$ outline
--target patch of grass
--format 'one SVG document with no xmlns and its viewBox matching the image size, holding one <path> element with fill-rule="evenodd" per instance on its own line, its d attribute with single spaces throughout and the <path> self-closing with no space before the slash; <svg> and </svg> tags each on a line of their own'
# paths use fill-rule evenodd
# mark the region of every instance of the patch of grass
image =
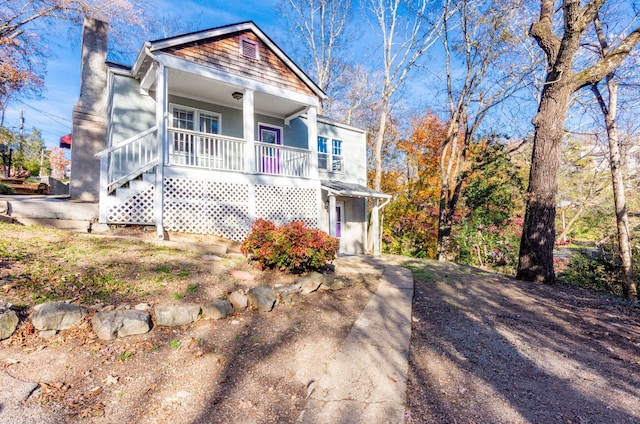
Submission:
<svg viewBox="0 0 640 424">
<path fill-rule="evenodd" d="M 182 293 L 174 293 L 173 298 L 175 300 L 180 300 L 184 298 L 184 294 Z"/>
<path fill-rule="evenodd" d="M 192 284 L 188 286 L 186 290 L 191 293 L 197 293 L 199 289 L 198 285 L 196 284 Z"/>
<path fill-rule="evenodd" d="M 190 278 L 191 274 L 192 273 L 188 270 L 181 270 L 177 273 L 177 277 L 181 279 L 185 279 Z"/>
<path fill-rule="evenodd" d="M 415 281 L 427 284 L 433 283 L 437 281 L 437 277 L 436 273 L 425 264 L 412 263 L 405 266 L 412 272 Z"/>
<path fill-rule="evenodd" d="M 170 347 L 174 349 L 178 349 L 181 345 L 181 343 L 178 339 L 174 339 L 169 342 L 169 347 Z"/>
<path fill-rule="evenodd" d="M 118 358 L 121 362 L 125 362 L 133 357 L 133 353 L 128 351 L 124 351 L 119 354 Z"/>
<path fill-rule="evenodd" d="M 155 270 L 158 273 L 168 275 L 170 272 L 170 270 L 169 266 L 164 265 L 162 266 L 156 267 Z"/>
</svg>

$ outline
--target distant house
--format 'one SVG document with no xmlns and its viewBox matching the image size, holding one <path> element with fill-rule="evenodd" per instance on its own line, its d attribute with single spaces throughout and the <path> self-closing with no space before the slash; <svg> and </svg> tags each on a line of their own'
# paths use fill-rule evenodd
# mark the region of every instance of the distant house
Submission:
<svg viewBox="0 0 640 424">
<path fill-rule="evenodd" d="M 366 188 L 366 131 L 317 115 L 318 105 L 327 96 L 285 53 L 251 21 L 144 43 L 132 67 L 106 62 L 106 24 L 87 19 L 84 30 L 81 95 L 74 111 L 71 195 L 75 199 L 99 202 L 100 222 L 112 224 L 132 224 L 155 225 L 160 237 L 167 231 L 211 234 L 238 241 L 245 239 L 255 218 L 266 218 L 278 224 L 299 220 L 340 238 L 342 251 L 346 253 L 364 253 L 367 245 L 367 202 L 373 202 L 374 222 L 378 203 L 392 196 Z"/>
</svg>

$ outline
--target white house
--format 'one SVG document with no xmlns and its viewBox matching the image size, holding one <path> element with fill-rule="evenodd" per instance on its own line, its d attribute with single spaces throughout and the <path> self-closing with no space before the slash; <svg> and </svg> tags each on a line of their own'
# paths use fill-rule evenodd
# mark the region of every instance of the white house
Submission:
<svg viewBox="0 0 640 424">
<path fill-rule="evenodd" d="M 99 218 L 101 223 L 155 225 L 161 238 L 166 231 L 211 234 L 238 241 L 245 239 L 255 218 L 264 218 L 280 224 L 296 220 L 340 238 L 342 251 L 346 253 L 364 253 L 367 245 L 367 201 L 373 201 L 373 222 L 377 222 L 378 203 L 392 196 L 366 188 L 366 134 L 363 130 L 319 116 L 317 110 L 325 94 L 285 53 L 251 21 L 144 43 L 133 67 L 106 62 L 106 23 L 87 19 L 84 30 L 81 95 L 74 111 L 73 125 L 71 198 L 99 203 Z"/>
</svg>

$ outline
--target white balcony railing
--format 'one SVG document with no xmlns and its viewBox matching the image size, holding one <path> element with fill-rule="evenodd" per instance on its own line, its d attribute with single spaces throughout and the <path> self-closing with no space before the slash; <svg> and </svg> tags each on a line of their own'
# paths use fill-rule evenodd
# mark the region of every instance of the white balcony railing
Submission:
<svg viewBox="0 0 640 424">
<path fill-rule="evenodd" d="M 256 166 L 256 173 L 297 177 L 308 177 L 310 173 L 311 154 L 308 150 L 265 143 L 255 142 Z"/>
<path fill-rule="evenodd" d="M 169 160 L 170 164 L 183 165 L 211 169 L 238 171 L 244 171 L 245 163 L 245 140 L 214 134 L 201 133 L 182 129 L 168 128 L 169 140 Z"/>
</svg>

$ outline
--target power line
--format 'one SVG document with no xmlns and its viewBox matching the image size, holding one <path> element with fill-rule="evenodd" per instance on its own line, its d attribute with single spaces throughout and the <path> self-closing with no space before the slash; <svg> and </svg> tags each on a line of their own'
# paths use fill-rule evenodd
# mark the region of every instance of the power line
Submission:
<svg viewBox="0 0 640 424">
<path fill-rule="evenodd" d="M 59 124 L 67 128 L 72 124 L 71 119 L 64 118 L 45 111 L 18 99 L 18 102 L 35 111 L 49 118 Z"/>
</svg>

